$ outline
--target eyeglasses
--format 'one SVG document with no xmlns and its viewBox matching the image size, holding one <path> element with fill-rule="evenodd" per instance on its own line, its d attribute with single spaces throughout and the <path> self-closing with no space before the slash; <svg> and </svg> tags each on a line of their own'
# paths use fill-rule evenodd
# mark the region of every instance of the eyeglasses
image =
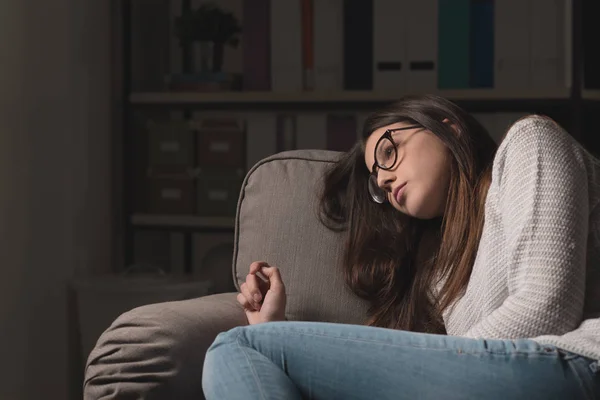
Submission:
<svg viewBox="0 0 600 400">
<path fill-rule="evenodd" d="M 398 156 L 397 146 L 392 137 L 392 133 L 399 131 L 420 128 L 417 124 L 412 126 L 386 130 L 386 132 L 381 136 L 376 144 L 374 152 L 374 162 L 372 170 L 368 180 L 368 187 L 369 193 L 373 201 L 377 203 L 382 204 L 386 202 L 388 197 L 387 192 L 378 185 L 378 179 L 377 168 L 385 170 L 391 170 L 396 164 Z"/>
</svg>

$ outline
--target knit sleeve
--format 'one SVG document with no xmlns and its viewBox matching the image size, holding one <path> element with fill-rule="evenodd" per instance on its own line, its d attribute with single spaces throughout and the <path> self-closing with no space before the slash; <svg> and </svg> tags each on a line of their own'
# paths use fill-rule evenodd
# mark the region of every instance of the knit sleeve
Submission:
<svg viewBox="0 0 600 400">
<path fill-rule="evenodd" d="M 509 131 L 498 153 L 494 166 L 494 174 L 498 184 L 497 211 L 501 221 L 508 264 L 508 296 L 500 306 L 469 329 L 465 336 L 492 338 L 514 338 L 533 337 L 545 334 L 563 334 L 576 328 L 581 321 L 584 305 L 586 252 L 588 225 L 588 180 L 581 149 L 569 135 L 550 119 L 538 116 L 533 116 L 518 121 Z"/>
</svg>

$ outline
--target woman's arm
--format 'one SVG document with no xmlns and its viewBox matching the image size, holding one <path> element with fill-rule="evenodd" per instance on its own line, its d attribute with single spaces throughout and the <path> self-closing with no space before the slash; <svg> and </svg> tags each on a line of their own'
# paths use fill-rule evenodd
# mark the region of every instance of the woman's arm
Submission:
<svg viewBox="0 0 600 400">
<path fill-rule="evenodd" d="M 465 335 L 471 337 L 500 338 L 534 337 L 545 334 L 562 334 L 576 328 L 581 321 L 584 303 L 586 256 L 589 208 L 588 189 L 588 179 L 584 160 L 585 154 L 561 128 L 551 120 L 541 117 L 529 117 L 516 123 L 498 152 L 497 179 L 499 192 L 497 207 L 502 223 L 508 261 L 509 295 L 501 306 L 473 326 Z"/>
</svg>

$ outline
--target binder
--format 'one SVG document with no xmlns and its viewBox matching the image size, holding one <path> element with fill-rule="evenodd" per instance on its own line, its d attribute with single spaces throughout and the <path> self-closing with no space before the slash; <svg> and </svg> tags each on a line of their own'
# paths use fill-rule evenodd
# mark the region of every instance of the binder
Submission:
<svg viewBox="0 0 600 400">
<path fill-rule="evenodd" d="M 573 67 L 572 63 L 573 59 L 572 47 L 573 35 L 573 0 L 565 0 L 564 11 L 564 49 L 565 47 L 563 63 L 564 61 L 564 81 L 565 87 L 570 88 L 572 87 L 572 81 Z M 587 56 L 585 53 L 586 46 L 584 41 L 583 46 L 584 50 L 583 59 L 587 61 Z M 586 35 L 585 28 L 584 29 L 584 38 Z M 597 37 L 595 34 L 591 37 Z M 584 9 L 583 13 L 587 12 Z M 585 71 L 583 76 L 586 76 Z M 585 26 L 585 22 L 582 23 Z M 585 88 L 585 83 L 583 83 L 583 84 Z"/>
<path fill-rule="evenodd" d="M 494 5 L 493 0 L 471 0 L 470 24 L 471 28 L 470 39 L 470 77 L 469 82 L 471 87 L 480 88 L 491 88 L 494 84 Z"/>
<path fill-rule="evenodd" d="M 344 88 L 347 90 L 372 90 L 373 86 L 373 70 L 372 66 L 373 52 L 373 0 L 344 0 L 344 8 L 343 12 L 344 20 Z"/>
<path fill-rule="evenodd" d="M 531 86 L 530 70 L 531 37 L 530 33 L 531 9 L 531 2 L 522 0 L 502 0 L 495 2 L 494 37 L 495 56 L 494 87 L 498 89 L 523 89 Z"/>
<path fill-rule="evenodd" d="M 438 87 L 444 89 L 469 88 L 470 65 L 471 11 L 471 0 L 439 0 L 439 6 L 438 21 L 439 25 L 438 34 Z"/>
<path fill-rule="evenodd" d="M 303 53 L 302 57 L 303 73 L 303 89 L 311 91 L 314 89 L 314 50 L 313 45 L 314 29 L 313 18 L 314 14 L 313 7 L 313 0 L 300 0 L 302 13 L 301 19 L 302 31 L 302 49 Z"/>
<path fill-rule="evenodd" d="M 164 89 L 164 82 L 170 66 L 170 41 L 169 22 L 167 18 L 169 11 L 169 4 L 164 0 L 147 0 L 142 3 L 138 2 L 132 2 L 131 9 L 131 89 L 135 91 L 159 91 Z"/>
<path fill-rule="evenodd" d="M 423 93 L 437 89 L 438 57 L 438 0 L 420 0 L 410 2 L 409 16 L 406 22 L 407 30 L 407 57 L 408 61 L 407 86 L 407 91 L 415 93 Z"/>
<path fill-rule="evenodd" d="M 402 92 L 406 87 L 406 72 L 407 68 L 406 55 L 406 41 L 405 22 L 408 17 L 406 0 L 375 0 L 373 5 L 374 25 L 373 23 L 374 36 L 373 50 L 374 54 L 373 63 L 373 90 L 383 92 L 395 91 Z"/>
<path fill-rule="evenodd" d="M 297 149 L 326 149 L 327 141 L 327 116 L 323 113 L 310 113 L 305 114 L 299 114 L 296 116 L 297 126 L 297 135 L 296 139 L 297 143 Z"/>
<path fill-rule="evenodd" d="M 243 5 L 243 12 L 242 33 L 244 42 L 243 51 L 243 86 L 245 91 L 270 91 L 270 34 L 269 30 L 270 26 L 270 7 L 269 0 L 244 0 Z"/>
<path fill-rule="evenodd" d="M 597 49 L 597 38 L 600 37 L 600 25 L 597 20 L 600 13 L 600 2 L 593 0 L 588 0 L 581 3 L 582 11 L 582 34 L 584 58 L 583 74 L 584 76 L 584 89 L 600 89 L 600 57 L 600 53 Z"/>
<path fill-rule="evenodd" d="M 314 5 L 314 62 L 315 74 L 314 78 L 316 91 L 341 91 L 343 88 L 343 0 L 315 0 Z"/>
<path fill-rule="evenodd" d="M 372 113 L 368 112 L 360 112 L 355 115 L 356 121 L 356 132 L 357 136 L 356 137 L 357 141 L 363 139 L 363 131 L 365 123 L 367 119 L 370 115 Z"/>
<path fill-rule="evenodd" d="M 532 49 L 531 56 L 531 86 L 543 88 L 565 86 L 565 64 L 564 60 L 566 48 L 565 47 L 565 20 L 563 15 L 565 6 L 565 0 L 530 0 L 532 5 L 531 22 Z"/>
<path fill-rule="evenodd" d="M 271 87 L 273 92 L 299 92 L 303 90 L 302 40 L 301 17 L 301 4 L 299 0 L 276 0 L 270 2 L 271 12 L 270 24 L 271 40 Z"/>
<path fill-rule="evenodd" d="M 276 135 L 276 146 L 277 152 L 287 151 L 296 149 L 296 143 L 297 138 L 296 133 L 296 116 L 289 114 L 282 114 L 277 116 Z"/>
<path fill-rule="evenodd" d="M 246 116 L 246 123 L 247 135 L 248 139 L 246 143 L 246 150 L 247 170 L 249 170 L 259 161 L 277 152 L 276 146 L 277 134 L 277 118 L 275 114 L 267 113 L 253 113 Z"/>
<path fill-rule="evenodd" d="M 169 36 L 170 40 L 169 45 L 169 56 L 170 60 L 169 67 L 170 74 L 183 72 L 182 63 L 182 57 L 183 57 L 181 45 L 178 38 L 175 35 L 175 19 L 181 15 L 182 7 L 182 0 L 169 0 Z"/>
</svg>

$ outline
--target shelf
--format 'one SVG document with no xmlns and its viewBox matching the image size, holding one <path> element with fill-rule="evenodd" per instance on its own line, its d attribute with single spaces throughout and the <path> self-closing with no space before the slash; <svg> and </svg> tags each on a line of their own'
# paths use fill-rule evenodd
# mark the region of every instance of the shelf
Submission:
<svg viewBox="0 0 600 400">
<path fill-rule="evenodd" d="M 136 214 L 131 217 L 131 223 L 136 226 L 151 227 L 165 227 L 211 229 L 233 229 L 235 225 L 235 217 L 206 217 L 190 215 L 165 215 L 143 214 Z"/>
<path fill-rule="evenodd" d="M 582 93 L 582 97 L 584 100 L 588 100 L 599 101 L 600 99 L 600 90 L 583 89 Z"/>
<path fill-rule="evenodd" d="M 323 103 L 366 103 L 370 102 L 381 103 L 391 102 L 403 96 L 403 93 L 386 93 L 366 91 L 347 91 L 343 92 L 309 92 L 289 93 L 267 92 L 225 92 L 207 93 L 185 92 L 139 92 L 130 94 L 130 103 L 141 105 L 156 105 L 160 104 L 181 105 L 211 105 L 243 104 L 250 106 L 257 104 L 300 104 Z M 539 100 L 569 100 L 570 93 L 569 88 L 559 88 L 524 90 L 475 89 L 455 90 L 438 90 L 430 93 L 439 95 L 455 101 L 495 101 L 522 100 L 526 101 Z"/>
</svg>

